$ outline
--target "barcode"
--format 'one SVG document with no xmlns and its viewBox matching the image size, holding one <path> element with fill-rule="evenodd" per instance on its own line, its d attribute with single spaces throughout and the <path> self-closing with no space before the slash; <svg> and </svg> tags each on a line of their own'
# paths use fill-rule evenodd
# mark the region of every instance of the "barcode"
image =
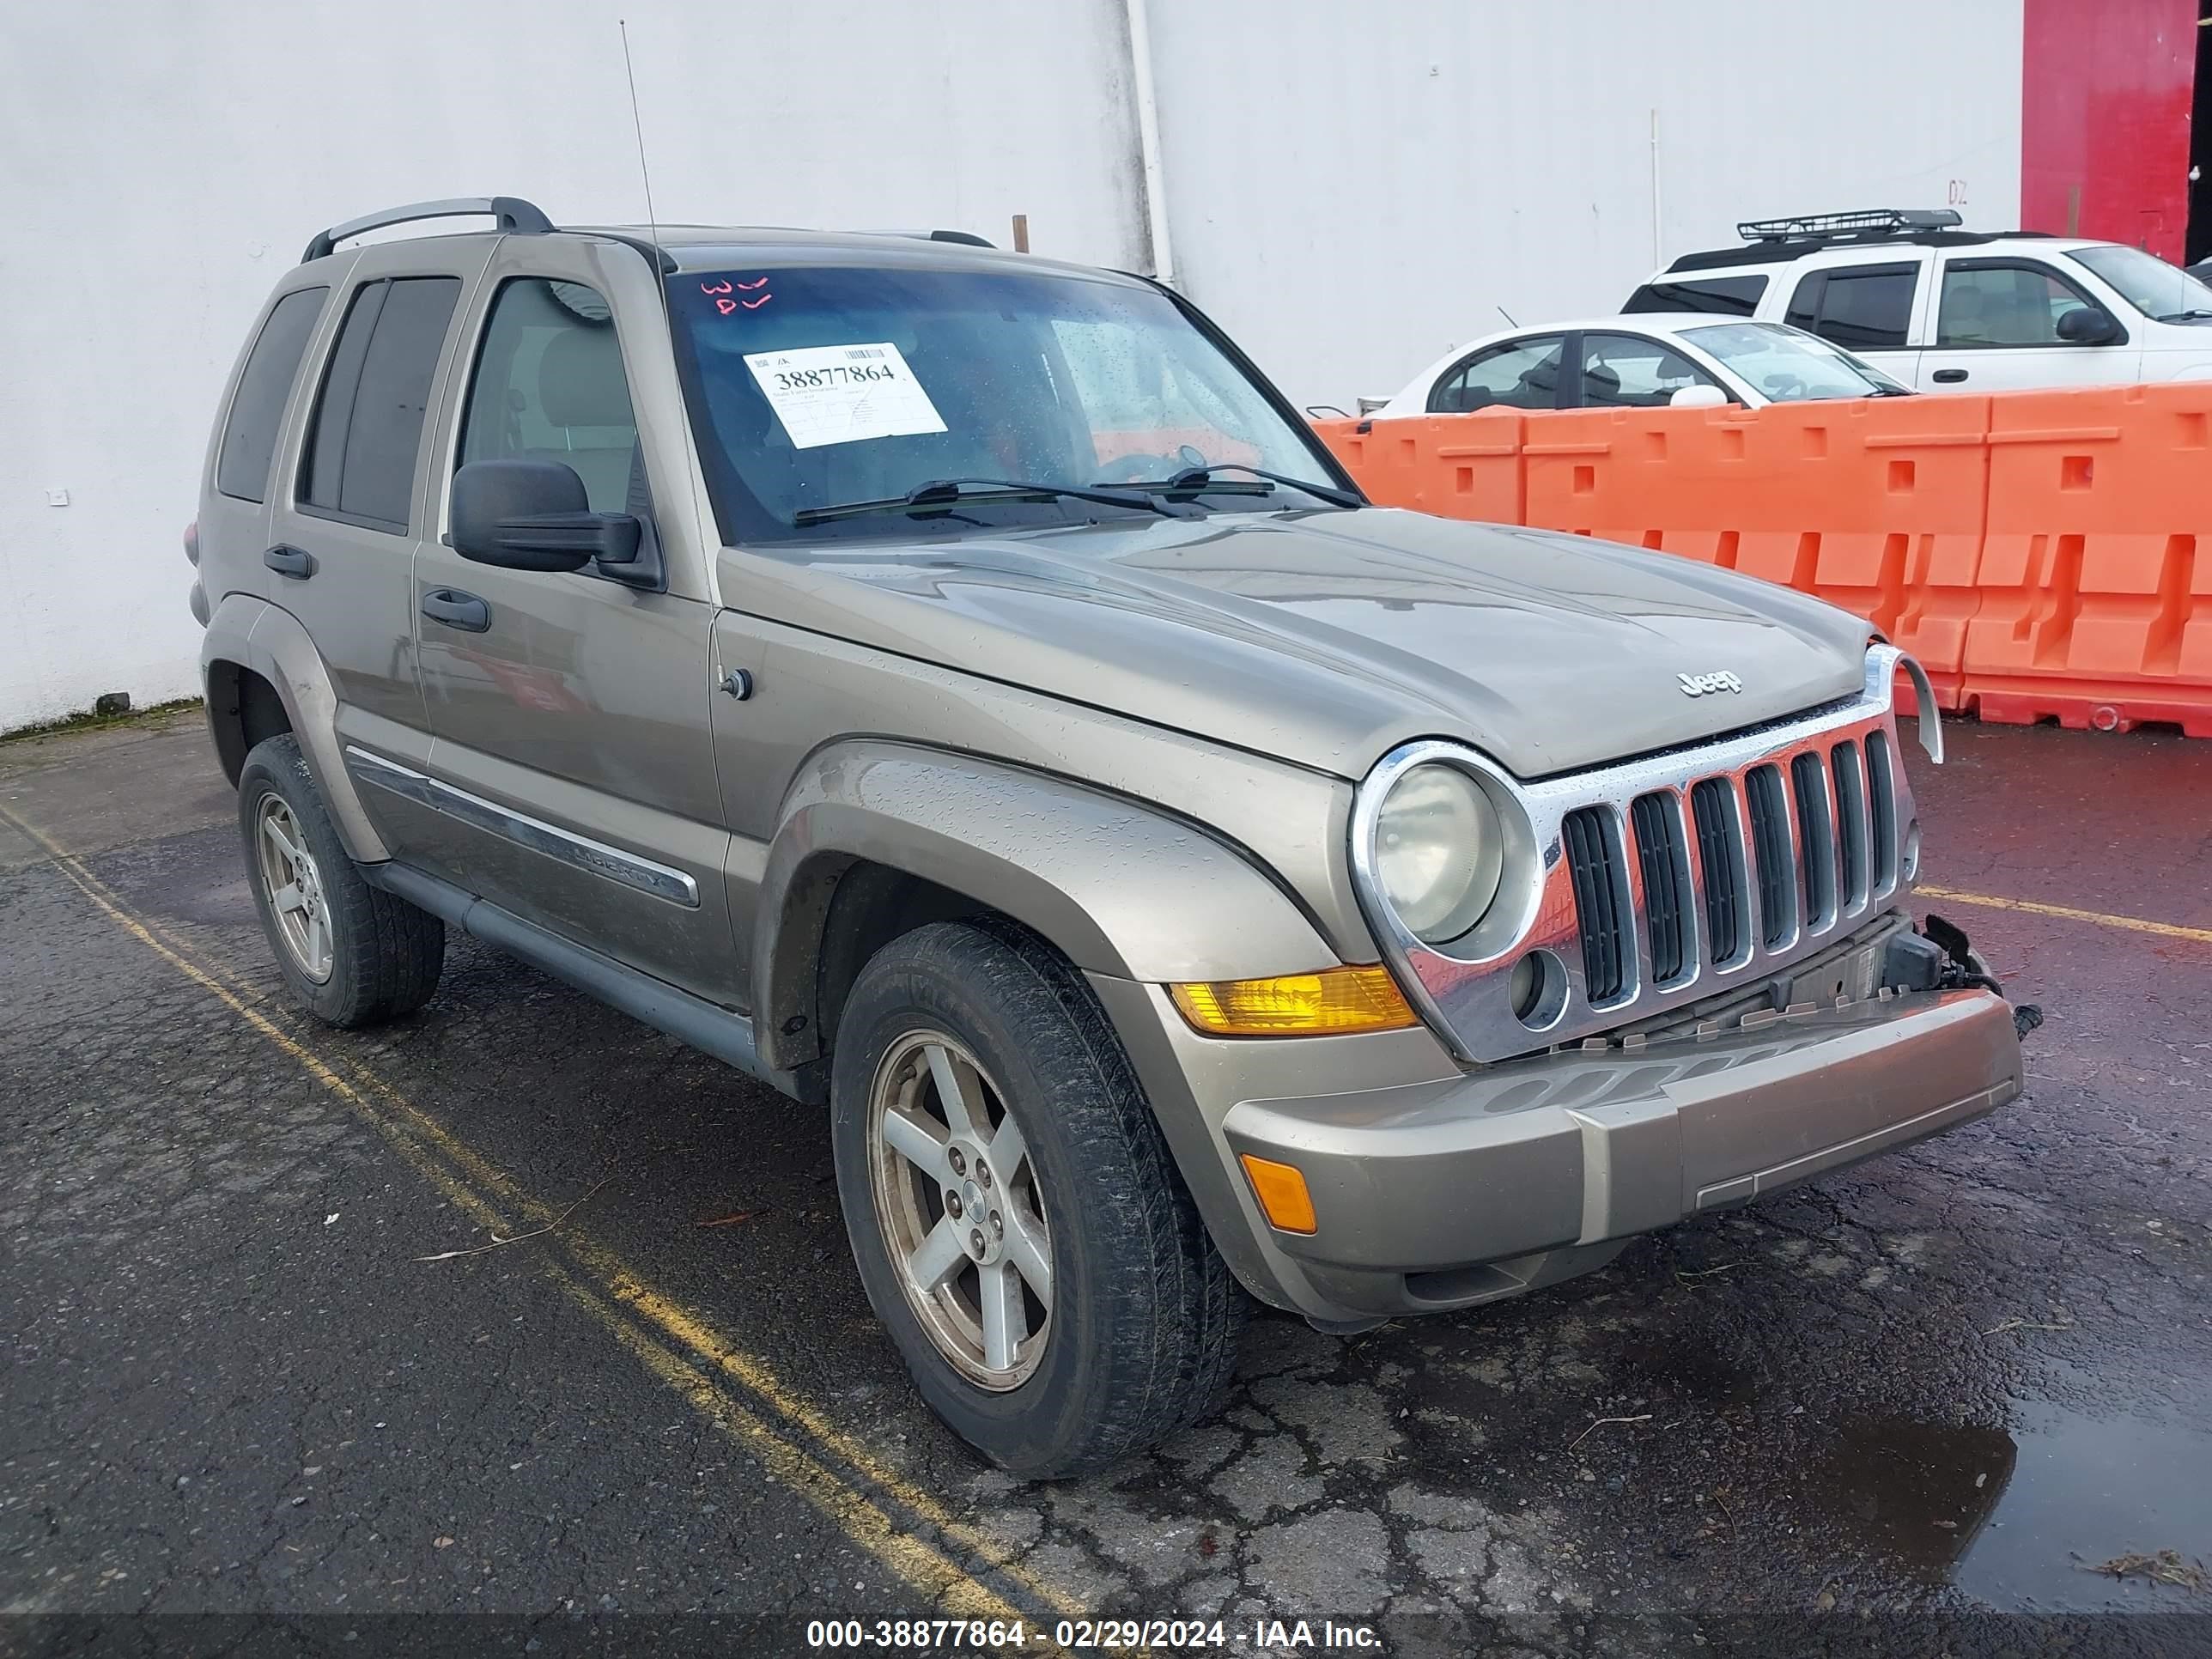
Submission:
<svg viewBox="0 0 2212 1659">
<path fill-rule="evenodd" d="M 847 349 L 845 356 L 850 361 L 880 359 L 886 355 L 882 348 L 858 348 Z"/>
</svg>

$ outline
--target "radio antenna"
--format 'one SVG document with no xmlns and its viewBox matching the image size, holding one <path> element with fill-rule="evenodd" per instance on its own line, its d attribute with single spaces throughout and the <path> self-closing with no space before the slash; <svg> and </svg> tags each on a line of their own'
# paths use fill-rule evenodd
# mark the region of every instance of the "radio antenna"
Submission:
<svg viewBox="0 0 2212 1659">
<path fill-rule="evenodd" d="M 632 107 L 634 135 L 638 153 L 646 204 L 649 236 L 659 252 L 658 224 L 642 133 L 641 115 L 626 21 L 618 18 L 617 25 L 622 41 L 629 100 Z"/>
<path fill-rule="evenodd" d="M 659 239 L 658 222 L 642 133 L 641 119 L 626 19 L 617 19 L 621 40 L 647 213 L 648 238 L 653 251 L 653 283 L 659 295 L 665 325 L 672 345 L 676 331 L 668 280 L 677 267 Z M 678 422 L 690 475 L 696 477 L 701 471 L 688 410 Z M 686 516 L 687 534 L 700 538 L 700 527 L 695 513 Z M 699 544 L 710 547 L 713 544 L 701 537 Z M 684 494 L 691 494 L 687 478 Z"/>
</svg>

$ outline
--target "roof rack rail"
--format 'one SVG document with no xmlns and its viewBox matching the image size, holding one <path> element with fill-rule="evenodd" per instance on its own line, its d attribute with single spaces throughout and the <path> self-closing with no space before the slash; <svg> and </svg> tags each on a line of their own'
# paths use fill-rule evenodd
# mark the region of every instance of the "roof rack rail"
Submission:
<svg viewBox="0 0 2212 1659">
<path fill-rule="evenodd" d="M 994 249 L 997 246 L 979 234 L 963 230 L 942 228 L 927 229 L 896 228 L 869 229 L 860 234 L 921 240 Z"/>
<path fill-rule="evenodd" d="M 488 215 L 496 218 L 501 231 L 517 234 L 547 234 L 556 228 L 544 211 L 526 199 L 496 195 L 486 198 L 452 198 L 406 204 L 359 217 L 315 234 L 306 246 L 302 264 L 330 255 L 337 241 L 379 228 L 416 221 L 452 216 Z"/>
<path fill-rule="evenodd" d="M 1741 222 L 1736 227 L 1739 236 L 1750 242 L 1794 240 L 1875 239 L 1889 234 L 1956 228 L 1963 222 L 1955 210 L 1915 210 L 1875 209 Z"/>
</svg>

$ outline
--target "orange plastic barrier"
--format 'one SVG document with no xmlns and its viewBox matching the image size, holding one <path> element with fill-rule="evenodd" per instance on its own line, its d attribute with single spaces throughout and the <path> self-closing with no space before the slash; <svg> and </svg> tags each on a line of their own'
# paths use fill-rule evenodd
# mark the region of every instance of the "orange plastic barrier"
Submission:
<svg viewBox="0 0 2212 1659">
<path fill-rule="evenodd" d="M 1524 418 L 1518 411 L 1487 410 L 1465 415 L 1412 417 L 1378 422 L 1346 420 L 1316 422 L 1315 428 L 1378 505 L 1406 507 L 1440 516 L 1508 523 L 1523 523 L 1521 453 Z"/>
<path fill-rule="evenodd" d="M 1760 410 L 1620 409 L 1326 422 L 1316 428 L 1376 501 L 1449 516 L 1540 526 L 1663 550 L 1782 582 L 1856 611 L 1925 665 L 1942 705 L 2012 722 L 2045 718 L 2113 730 L 2154 720 L 2212 737 L 2212 383 L 2146 387 L 1780 404 Z"/>
<path fill-rule="evenodd" d="M 2212 384 L 2181 383 L 2154 386 L 2014 394 L 1993 398 L 1988 525 L 1981 565 L 1982 608 L 1969 626 L 1965 657 L 1967 689 L 1983 718 L 2018 724 L 2052 716 L 2067 726 L 2124 730 L 2140 720 L 2177 722 L 2191 736 L 2212 737 Z"/>
</svg>

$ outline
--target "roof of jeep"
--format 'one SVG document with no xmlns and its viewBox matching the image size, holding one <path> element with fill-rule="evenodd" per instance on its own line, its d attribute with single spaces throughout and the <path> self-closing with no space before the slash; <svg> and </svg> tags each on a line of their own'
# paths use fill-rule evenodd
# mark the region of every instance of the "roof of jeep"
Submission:
<svg viewBox="0 0 2212 1659">
<path fill-rule="evenodd" d="M 743 227 L 672 224 L 632 225 L 562 227 L 556 234 L 610 235 L 638 243 L 658 244 L 681 270 L 721 270 L 740 265 L 821 263 L 1052 271 L 1090 277 L 1109 276 L 1134 283 L 1136 279 L 1092 266 L 1006 251 L 967 241 L 934 239 L 927 230 L 834 231 L 782 227 Z"/>
</svg>

